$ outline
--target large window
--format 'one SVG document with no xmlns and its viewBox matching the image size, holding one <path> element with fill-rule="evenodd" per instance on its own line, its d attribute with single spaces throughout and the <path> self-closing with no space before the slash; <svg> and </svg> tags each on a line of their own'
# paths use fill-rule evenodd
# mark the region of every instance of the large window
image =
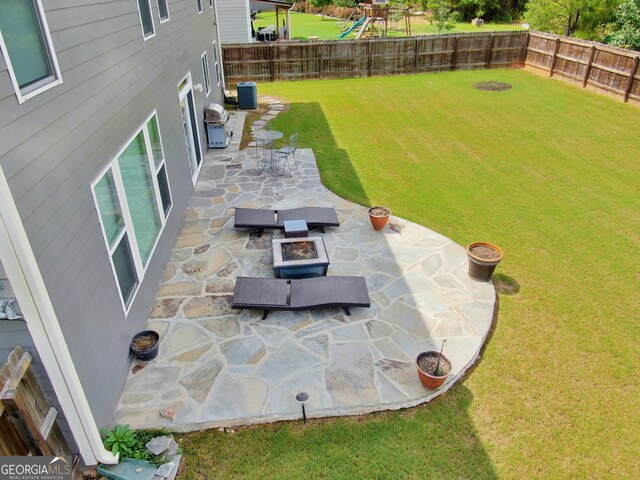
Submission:
<svg viewBox="0 0 640 480">
<path fill-rule="evenodd" d="M 160 23 L 163 23 L 169 20 L 169 13 L 167 0 L 157 0 L 158 10 L 158 14 L 160 19 Z"/>
<path fill-rule="evenodd" d="M 3 54 L 20 103 L 62 82 L 61 75 L 53 47 L 41 0 L 0 0 L 0 48 Z"/>
<path fill-rule="evenodd" d="M 208 97 L 211 90 L 210 72 L 209 69 L 207 53 L 203 52 L 201 59 L 203 72 L 204 84 L 205 82 L 206 96 Z"/>
<path fill-rule="evenodd" d="M 138 0 L 139 11 L 142 29 L 143 33 L 143 37 L 145 40 L 155 35 L 154 25 L 151 10 L 150 0 Z"/>
<path fill-rule="evenodd" d="M 164 226 L 172 204 L 157 117 L 154 113 L 98 178 L 92 186 L 103 232 L 124 309 L 128 311 Z"/>
</svg>

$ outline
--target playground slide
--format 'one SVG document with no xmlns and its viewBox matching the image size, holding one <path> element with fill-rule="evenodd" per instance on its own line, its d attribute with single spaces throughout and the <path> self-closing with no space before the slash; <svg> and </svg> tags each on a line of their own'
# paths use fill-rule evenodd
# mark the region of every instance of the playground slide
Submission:
<svg viewBox="0 0 640 480">
<path fill-rule="evenodd" d="M 363 17 L 353 24 L 350 28 L 343 32 L 338 35 L 338 38 L 343 38 L 350 34 L 353 31 L 360 26 L 366 21 L 366 17 Z"/>
</svg>

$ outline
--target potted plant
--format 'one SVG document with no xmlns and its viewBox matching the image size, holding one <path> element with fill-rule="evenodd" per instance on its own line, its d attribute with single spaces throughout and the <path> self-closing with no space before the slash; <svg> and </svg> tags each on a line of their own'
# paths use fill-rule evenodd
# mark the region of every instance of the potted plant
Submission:
<svg viewBox="0 0 640 480">
<path fill-rule="evenodd" d="M 369 209 L 369 217 L 372 225 L 375 230 L 382 230 L 386 224 L 391 213 L 391 212 L 388 208 L 380 206 L 376 206 Z"/>
<path fill-rule="evenodd" d="M 478 281 L 489 281 L 491 278 L 496 267 L 500 262 L 504 255 L 503 251 L 495 245 L 484 242 L 475 242 L 467 245 L 467 253 L 469 261 L 469 268 L 468 273 L 471 278 Z"/>
<path fill-rule="evenodd" d="M 425 388 L 433 390 L 438 388 L 444 383 L 452 369 L 452 365 L 449 359 L 442 354 L 442 350 L 446 341 L 445 339 L 440 352 L 434 351 L 429 351 L 421 352 L 417 357 L 416 364 L 419 378 L 422 384 Z"/>
<path fill-rule="evenodd" d="M 133 338 L 130 345 L 131 351 L 136 358 L 142 361 L 149 361 L 153 359 L 158 355 L 159 347 L 159 334 L 156 332 L 151 330 L 147 330 L 136 334 Z"/>
</svg>

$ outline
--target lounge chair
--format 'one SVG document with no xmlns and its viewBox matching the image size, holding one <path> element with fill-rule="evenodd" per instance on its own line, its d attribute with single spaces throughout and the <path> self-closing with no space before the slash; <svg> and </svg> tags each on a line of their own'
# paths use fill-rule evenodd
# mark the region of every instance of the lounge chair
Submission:
<svg viewBox="0 0 640 480">
<path fill-rule="evenodd" d="M 318 228 L 324 233 L 324 227 L 338 227 L 340 224 L 336 213 L 333 208 L 321 207 L 305 207 L 285 210 L 252 209 L 248 208 L 235 208 L 235 215 L 234 228 L 249 229 L 257 229 L 259 237 L 265 229 L 284 229 L 284 222 L 291 220 L 305 220 L 309 229 Z"/>
<path fill-rule="evenodd" d="M 237 277 L 232 302 L 232 308 L 239 309 L 254 309 L 265 310 L 262 319 L 266 319 L 271 310 L 304 310 L 327 307 L 340 307 L 344 309 L 346 314 L 350 315 L 349 307 L 370 307 L 370 300 L 365 278 L 352 276 L 325 276 L 305 279 L 284 279 Z"/>
</svg>

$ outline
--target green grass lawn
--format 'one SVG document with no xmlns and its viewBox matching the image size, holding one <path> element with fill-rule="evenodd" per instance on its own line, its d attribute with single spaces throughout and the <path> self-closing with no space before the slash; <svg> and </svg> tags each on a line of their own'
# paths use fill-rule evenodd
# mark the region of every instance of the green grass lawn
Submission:
<svg viewBox="0 0 640 480">
<path fill-rule="evenodd" d="M 291 28 L 292 38 L 306 39 L 310 36 L 317 36 L 322 40 L 337 40 L 344 20 L 301 13 L 291 13 Z M 456 23 L 454 29 L 441 33 L 475 32 L 513 30 L 520 30 L 523 28 L 518 24 L 486 24 L 479 28 L 467 23 Z M 440 33 L 435 25 L 431 25 L 424 17 L 411 17 L 412 35 L 436 34 Z M 264 12 L 258 14 L 253 27 L 257 30 L 275 24 L 275 12 Z M 404 19 L 397 23 L 398 32 L 390 31 L 389 36 L 405 36 Z M 346 39 L 353 39 L 356 34 L 350 34 Z M 389 28 L 394 26 L 391 22 Z"/>
<path fill-rule="evenodd" d="M 465 379 L 436 401 L 413 409 L 354 418 L 311 421 L 307 426 L 289 422 L 243 429 L 233 434 L 210 431 L 183 437 L 186 462 L 180 479 L 221 478 L 339 478 L 420 479 L 424 478 L 595 479 L 637 478 L 640 471 L 640 260 L 640 152 L 638 148 L 639 109 L 569 85 L 521 71 L 484 70 L 398 77 L 260 84 L 258 93 L 281 97 L 292 103 L 289 111 L 277 117 L 273 127 L 288 134 L 298 130 L 302 147 L 314 147 L 324 183 L 339 195 L 365 205 L 384 204 L 395 214 L 439 232 L 464 245 L 476 239 L 496 243 L 507 252 L 497 273 L 520 284 L 518 295 L 500 295 L 498 317 L 479 363 Z M 472 85 L 485 79 L 510 82 L 514 88 L 505 92 L 478 91 Z"/>
</svg>

